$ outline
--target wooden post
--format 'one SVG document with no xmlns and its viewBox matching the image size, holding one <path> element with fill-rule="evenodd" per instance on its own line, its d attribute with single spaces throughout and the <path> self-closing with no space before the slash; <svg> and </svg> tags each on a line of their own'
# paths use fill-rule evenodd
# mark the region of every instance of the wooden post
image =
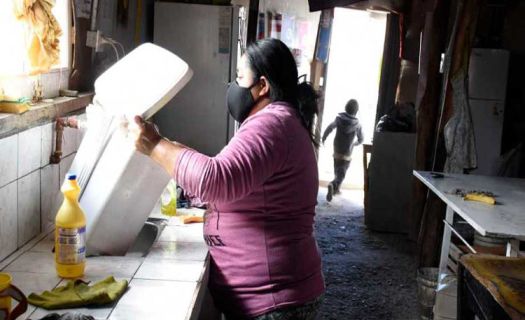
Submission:
<svg viewBox="0 0 525 320">
<path fill-rule="evenodd" d="M 326 62 L 318 59 L 318 55 L 319 47 L 321 46 L 320 41 L 322 30 L 323 29 L 329 28 L 330 36 L 331 38 L 331 28 L 334 16 L 334 9 L 326 10 L 322 13 L 319 23 L 313 61 L 311 64 L 310 81 L 315 90 L 319 92 L 318 109 L 318 114 L 315 125 L 314 136 L 315 141 L 320 142 L 321 140 L 321 131 L 324 109 L 325 93 L 327 82 L 327 74 L 328 58 Z M 317 160 L 319 151 L 317 148 L 315 151 Z M 321 84 L 321 79 L 323 80 Z"/>
<path fill-rule="evenodd" d="M 394 105 L 395 101 L 396 90 L 399 78 L 400 64 L 399 54 L 400 50 L 400 39 L 399 16 L 390 14 L 387 17 L 387 31 L 385 36 L 380 82 L 375 122 L 374 125 L 376 125 L 382 115 L 383 116 Z"/>
<path fill-rule="evenodd" d="M 316 59 L 311 63 L 310 81 L 314 89 L 319 93 L 318 106 L 318 114 L 315 125 L 314 133 L 314 137 L 315 141 L 319 142 L 321 138 L 321 127 L 323 118 L 324 106 L 324 99 L 325 87 L 321 86 L 320 82 L 321 78 L 325 78 L 326 72 L 326 65 L 322 62 Z M 316 150 L 316 156 L 318 156 L 318 150 Z"/>
<path fill-rule="evenodd" d="M 418 82 L 418 89 L 416 99 L 416 116 L 417 126 L 416 141 L 415 170 L 431 170 L 433 161 L 436 131 L 437 127 L 439 109 L 440 91 L 442 80 L 439 70 L 441 59 L 441 54 L 444 50 L 444 45 L 446 37 L 446 19 L 449 6 L 449 1 L 438 1 L 438 5 L 433 12 L 429 12 L 426 14 L 421 46 L 420 65 L 420 74 Z M 427 198 L 428 189 L 420 182 L 414 178 L 413 189 L 413 198 L 409 232 L 409 238 L 413 240 L 418 239 L 422 216 Z"/>
<path fill-rule="evenodd" d="M 247 44 L 249 44 L 257 40 L 257 32 L 259 8 L 259 0 L 249 0 L 248 24 L 247 29 Z"/>
<path fill-rule="evenodd" d="M 450 43 L 447 51 L 451 58 L 451 63 L 446 67 L 439 107 L 439 121 L 435 122 L 434 149 L 432 152 L 432 163 L 429 169 L 442 171 L 446 160 L 446 151 L 444 145 L 443 129 L 453 113 L 454 106 L 452 97 L 454 93 L 450 85 L 448 80 L 455 75 L 458 70 L 468 69 L 468 59 L 476 26 L 479 7 L 479 0 L 463 0 L 458 6 Z M 441 223 L 445 208 L 444 204 L 434 193 L 430 193 L 425 202 L 418 244 L 419 250 L 419 265 L 424 267 L 437 265 L 439 257 L 439 250 L 443 228 L 443 224 Z"/>
<path fill-rule="evenodd" d="M 448 21 L 448 14 L 450 10 L 450 0 L 441 1 L 437 0 L 431 10 L 425 16 L 422 37 L 420 60 L 420 74 L 418 82 L 418 90 L 416 99 L 417 121 L 415 170 L 434 170 L 435 160 L 437 155 L 435 147 L 441 133 L 439 122 L 442 110 L 440 104 L 443 79 L 440 73 L 441 54 L 445 51 Z M 441 200 L 427 189 L 422 183 L 414 179 L 413 188 L 413 197 L 409 238 L 418 240 L 418 263 L 420 267 L 435 266 L 439 263 L 440 246 L 443 229 L 443 219 L 445 212 L 445 206 Z"/>
</svg>

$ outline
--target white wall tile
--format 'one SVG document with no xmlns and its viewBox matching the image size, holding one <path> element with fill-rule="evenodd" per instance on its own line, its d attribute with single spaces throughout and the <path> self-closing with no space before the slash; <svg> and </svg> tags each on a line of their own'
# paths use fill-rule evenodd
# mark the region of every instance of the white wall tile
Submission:
<svg viewBox="0 0 525 320">
<path fill-rule="evenodd" d="M 26 272 L 14 271 L 10 271 L 14 284 L 25 293 L 28 295 L 33 292 L 38 293 L 55 288 L 62 280 L 59 276 L 54 273 L 46 273 L 48 274 L 40 273 Z"/>
<path fill-rule="evenodd" d="M 135 278 L 143 279 L 158 280 L 185 281 L 199 281 L 201 276 L 205 261 L 199 261 L 167 260 L 148 259 L 144 261 L 135 275 Z"/>
<path fill-rule="evenodd" d="M 54 219 L 56 215 L 56 212 L 54 212 L 54 205 L 57 198 L 57 194 L 60 192 L 59 181 L 60 183 L 59 170 L 59 165 L 51 164 L 41 169 L 41 175 L 41 229 L 42 231 L 46 230 L 49 226 L 54 224 Z"/>
<path fill-rule="evenodd" d="M 0 187 L 4 186 L 9 183 L 17 179 L 18 165 L 18 135 L 17 134 L 1 139 L 0 140 Z"/>
<path fill-rule="evenodd" d="M 4 91 L 7 96 L 32 97 L 33 95 L 34 81 L 30 78 L 34 78 L 27 75 L 20 75 L 18 76 L 0 76 L 0 86 Z"/>
<path fill-rule="evenodd" d="M 54 246 L 55 242 L 55 234 L 53 231 L 48 233 L 46 237 L 42 239 L 34 246 L 28 251 L 32 252 L 35 252 L 52 253 L 53 251 Z"/>
<path fill-rule="evenodd" d="M 129 278 L 133 277 L 139 268 L 142 262 L 141 259 L 113 256 L 98 256 L 89 258 L 83 278 L 104 278 L 111 274 L 116 278 Z"/>
<path fill-rule="evenodd" d="M 62 89 L 67 88 L 68 84 L 69 74 L 69 69 L 55 69 L 47 73 L 41 74 L 41 81 L 43 88 L 43 98 L 56 98 L 59 94 L 59 90 Z"/>
<path fill-rule="evenodd" d="M 168 242 L 156 241 L 152 246 L 146 258 L 146 261 L 158 259 L 168 259 L 190 261 L 204 261 L 208 254 L 208 248 L 205 242 Z"/>
<path fill-rule="evenodd" d="M 77 119 L 80 127 L 78 130 L 78 141 L 77 146 L 78 144 L 77 151 L 87 131 L 87 126 L 86 128 L 87 122 L 87 114 L 85 113 L 83 113 L 79 115 L 78 114 Z"/>
<path fill-rule="evenodd" d="M 72 154 L 66 157 L 61 160 L 59 165 L 60 167 L 60 172 L 59 174 L 60 182 L 59 186 L 63 186 L 62 185 L 65 179 L 65 177 L 69 170 L 76 154 Z"/>
<path fill-rule="evenodd" d="M 79 131 L 78 129 L 66 127 L 63 132 L 62 147 L 62 158 L 66 157 L 73 153 L 77 151 L 78 147 L 78 139 Z"/>
<path fill-rule="evenodd" d="M 54 135 L 55 123 L 53 122 L 40 127 L 42 128 L 42 133 L 41 156 L 41 162 L 40 167 L 44 167 L 49 164 L 51 154 L 54 150 L 55 140 L 55 133 Z"/>
<path fill-rule="evenodd" d="M 41 160 L 41 155 L 42 133 L 41 127 L 36 127 L 31 129 L 24 131 L 18 134 L 18 177 L 20 178 L 37 169 L 40 168 Z"/>
<path fill-rule="evenodd" d="M 41 225 L 40 218 L 40 169 L 18 180 L 18 247 L 20 247 L 30 240 L 35 236 L 39 234 Z"/>
<path fill-rule="evenodd" d="M 10 272 L 27 272 L 41 274 L 56 274 L 55 264 L 55 260 L 54 255 L 47 252 L 36 252 L 28 251 L 23 254 L 5 268 L 5 271 Z"/>
<path fill-rule="evenodd" d="M 17 182 L 15 181 L 1 188 L 0 189 L 0 260 L 1 261 L 17 249 Z"/>
<path fill-rule="evenodd" d="M 13 284 L 17 286 L 26 296 L 32 293 L 38 293 L 55 288 L 61 280 L 56 274 L 47 274 L 24 272 L 11 271 L 10 274 L 12 278 Z M 33 313 L 36 308 L 32 305 L 28 305 L 28 310 L 17 319 L 26 319 Z M 32 315 L 31 319 L 35 318 Z"/>
<path fill-rule="evenodd" d="M 188 224 L 181 226 L 177 226 L 169 225 L 165 227 L 158 240 L 159 241 L 166 241 L 189 242 L 193 242 L 204 243 L 203 236 L 203 229 L 202 224 L 194 223 L 192 224 Z M 173 223 L 174 219 L 170 219 L 169 223 Z"/>
<path fill-rule="evenodd" d="M 123 296 L 110 316 L 109 320 L 134 319 L 186 319 L 188 312 L 188 306 L 190 306 L 197 286 L 197 282 L 162 281 L 156 280 L 151 280 L 133 279 L 130 283 L 129 289 Z"/>
</svg>

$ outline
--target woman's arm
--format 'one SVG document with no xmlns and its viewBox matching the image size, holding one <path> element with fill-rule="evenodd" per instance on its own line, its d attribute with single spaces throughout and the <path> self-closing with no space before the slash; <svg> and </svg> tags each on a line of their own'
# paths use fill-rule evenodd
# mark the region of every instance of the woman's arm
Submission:
<svg viewBox="0 0 525 320">
<path fill-rule="evenodd" d="M 138 128 L 130 130 L 135 136 L 135 145 L 137 150 L 142 153 L 149 156 L 160 165 L 171 175 L 175 172 L 176 160 L 179 156 L 187 147 L 179 143 L 170 141 L 162 137 L 159 132 L 157 127 L 152 123 L 144 121 L 140 116 L 136 116 L 134 120 Z"/>
<path fill-rule="evenodd" d="M 248 194 L 261 185 L 284 165 L 288 156 L 288 142 L 295 134 L 292 129 L 285 133 L 282 122 L 275 116 L 269 113 L 258 113 L 245 122 L 228 144 L 221 152 L 214 157 L 210 157 L 189 149 L 182 151 L 177 159 L 176 168 L 174 172 L 174 178 L 182 188 L 205 202 L 229 202 L 237 200 Z"/>
<path fill-rule="evenodd" d="M 252 191 L 255 187 L 259 186 L 281 166 L 287 157 L 288 139 L 279 120 L 274 115 L 255 115 L 251 120 L 244 124 L 242 128 L 222 151 L 214 157 L 207 156 L 175 142 L 171 142 L 161 137 L 153 123 L 145 122 L 138 116 L 135 120 L 139 128 L 135 138 L 137 150 L 149 156 L 162 166 L 177 182 L 185 191 L 205 202 L 230 201 L 238 199 Z"/>
<path fill-rule="evenodd" d="M 336 121 L 333 121 L 325 130 L 325 131 L 322 137 L 322 143 L 324 143 L 327 138 L 332 131 L 336 128 Z"/>
<path fill-rule="evenodd" d="M 177 161 L 175 160 L 179 157 L 183 150 L 187 149 L 187 147 L 181 144 L 176 142 L 172 142 L 168 140 L 163 138 L 159 142 L 153 149 L 150 155 L 151 158 L 160 165 L 171 175 L 175 172 L 176 166 Z"/>
</svg>

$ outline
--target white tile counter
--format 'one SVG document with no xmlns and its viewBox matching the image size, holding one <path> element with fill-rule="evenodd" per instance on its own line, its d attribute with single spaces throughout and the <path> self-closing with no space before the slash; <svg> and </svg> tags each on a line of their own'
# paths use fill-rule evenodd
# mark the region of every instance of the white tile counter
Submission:
<svg viewBox="0 0 525 320">
<path fill-rule="evenodd" d="M 39 319 L 50 313 L 79 312 L 100 319 L 197 319 L 207 284 L 208 249 L 202 238 L 202 223 L 179 225 L 177 218 L 172 218 L 157 241 L 153 246 L 146 257 L 125 256 L 121 257 L 91 257 L 87 259 L 85 274 L 83 279 L 87 281 L 98 281 L 112 275 L 118 280 L 127 278 L 130 287 L 116 304 L 97 308 L 83 308 L 63 310 L 46 310 L 29 305 L 28 311 L 19 319 Z M 52 250 L 53 244 L 53 232 L 41 235 L 0 263 L 0 271 L 11 273 L 14 283 L 27 295 L 33 292 L 39 293 L 67 283 L 56 275 Z"/>
</svg>

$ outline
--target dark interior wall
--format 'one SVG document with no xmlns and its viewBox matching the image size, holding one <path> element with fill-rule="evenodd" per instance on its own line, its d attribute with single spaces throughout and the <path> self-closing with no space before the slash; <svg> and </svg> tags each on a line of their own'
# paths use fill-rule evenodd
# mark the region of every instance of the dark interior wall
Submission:
<svg viewBox="0 0 525 320">
<path fill-rule="evenodd" d="M 157 0 L 98 0 L 97 25 L 97 29 L 101 31 L 103 35 L 110 37 L 119 42 L 124 46 L 126 53 L 128 53 L 141 44 L 147 42 L 153 42 L 154 12 L 154 5 Z M 112 65 L 116 60 L 115 54 L 112 48 L 105 44 L 102 51 L 97 53 L 95 59 L 95 78 Z M 199 4 L 228 5 L 231 0 L 162 0 L 166 2 L 181 2 Z M 258 1 L 250 1 L 257 5 Z"/>
<path fill-rule="evenodd" d="M 502 47 L 510 51 L 511 55 L 510 60 L 507 97 L 505 113 L 502 152 L 505 152 L 519 144 L 525 142 L 525 41 L 525 1 L 517 1 L 508 6 L 502 28 L 502 38 L 501 36 Z"/>
<path fill-rule="evenodd" d="M 395 104 L 397 85 L 398 87 L 400 68 L 400 59 L 399 55 L 400 47 L 400 27 L 399 15 L 391 14 L 387 16 L 387 25 L 385 37 L 384 48 L 378 98 L 378 102 L 375 122 L 377 123 L 380 117 L 387 113 Z"/>
<path fill-rule="evenodd" d="M 502 150 L 502 154 L 515 147 L 520 143 L 525 143 L 525 80 L 524 76 L 525 72 L 525 53 L 521 52 L 512 52 L 511 55 L 509 65 L 509 73 L 505 111 Z"/>
<path fill-rule="evenodd" d="M 505 49 L 510 52 L 510 57 L 505 112 L 504 119 L 502 147 L 502 154 L 517 146 L 520 143 L 525 143 L 525 76 L 525 39 L 523 36 L 525 33 L 525 1 L 521 0 L 489 0 L 480 12 L 474 47 L 483 48 L 496 48 Z"/>
<path fill-rule="evenodd" d="M 120 0 L 99 0 L 97 15 L 97 29 L 101 31 L 104 36 L 107 36 L 119 42 L 125 47 L 126 54 L 142 43 L 153 41 L 153 22 L 154 0 L 131 0 L 127 1 L 127 6 L 123 5 L 126 1 Z M 116 61 L 115 53 L 110 46 L 104 44 L 103 51 L 96 54 L 95 65 L 95 74 L 99 75 Z"/>
<path fill-rule="evenodd" d="M 404 11 L 404 6 L 409 4 L 410 0 L 308 0 L 310 11 L 316 11 L 334 8 L 335 7 L 349 7 L 357 9 L 368 9 L 366 8 L 384 10 L 390 11 L 394 13 L 400 13 Z"/>
<path fill-rule="evenodd" d="M 336 7 L 342 7 L 350 5 L 362 1 L 360 0 L 308 0 L 310 11 L 317 11 L 326 9 L 330 9 Z"/>
<path fill-rule="evenodd" d="M 519 1 L 509 5 L 506 16 L 503 26 L 502 39 L 503 46 L 513 52 L 524 54 L 525 52 L 525 40 L 524 36 L 525 32 L 525 1 Z"/>
</svg>

